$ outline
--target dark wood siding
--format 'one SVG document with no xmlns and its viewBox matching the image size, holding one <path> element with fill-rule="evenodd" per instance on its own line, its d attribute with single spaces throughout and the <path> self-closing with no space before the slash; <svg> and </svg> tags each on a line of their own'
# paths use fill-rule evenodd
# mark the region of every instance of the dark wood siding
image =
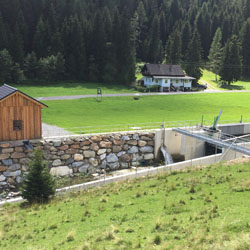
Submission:
<svg viewBox="0 0 250 250">
<path fill-rule="evenodd" d="M 18 92 L 16 92 L 0 102 L 0 141 L 16 140 L 33 139 L 38 139 L 42 137 L 42 130 L 41 111 L 42 105 L 41 105 L 32 99 Z M 13 125 L 14 120 L 22 120 L 22 130 L 14 130 Z"/>
</svg>

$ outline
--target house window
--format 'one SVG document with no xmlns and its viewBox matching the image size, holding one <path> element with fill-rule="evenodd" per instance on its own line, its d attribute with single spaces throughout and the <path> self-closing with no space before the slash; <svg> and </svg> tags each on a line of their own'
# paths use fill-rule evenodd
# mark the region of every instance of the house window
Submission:
<svg viewBox="0 0 250 250">
<path fill-rule="evenodd" d="M 18 131 L 22 130 L 22 120 L 13 120 L 13 129 L 14 131 Z"/>
<path fill-rule="evenodd" d="M 178 81 L 180 80 L 176 80 L 176 83 L 180 82 Z"/>
<path fill-rule="evenodd" d="M 155 83 L 158 83 L 160 81 L 157 79 L 155 79 Z"/>
<path fill-rule="evenodd" d="M 165 83 L 168 83 L 168 80 L 166 78 Z"/>
</svg>

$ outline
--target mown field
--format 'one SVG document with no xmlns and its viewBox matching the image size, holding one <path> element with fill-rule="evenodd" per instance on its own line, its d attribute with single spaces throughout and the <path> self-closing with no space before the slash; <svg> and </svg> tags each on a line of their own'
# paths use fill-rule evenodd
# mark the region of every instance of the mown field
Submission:
<svg viewBox="0 0 250 250">
<path fill-rule="evenodd" d="M 165 96 L 145 96 L 135 101 L 133 97 L 121 97 L 103 98 L 101 102 L 97 102 L 95 98 L 86 99 L 55 101 L 45 101 L 49 108 L 43 109 L 43 122 L 66 128 L 76 127 L 108 125 L 157 122 L 170 121 L 176 121 L 195 120 L 200 121 L 203 114 L 205 119 L 213 121 L 221 109 L 223 110 L 221 120 L 231 120 L 240 121 L 242 115 L 245 120 L 250 120 L 250 93 L 226 93 L 204 94 L 177 95 Z"/>
<path fill-rule="evenodd" d="M 216 82 L 215 79 L 215 74 L 210 71 L 206 70 L 203 70 L 203 75 L 201 79 L 211 84 L 211 85 L 219 90 L 250 90 L 250 81 L 248 80 L 242 80 L 235 82 L 230 85 L 219 86 Z M 220 77 L 218 75 L 218 81 Z"/>
<path fill-rule="evenodd" d="M 97 94 L 97 88 L 101 88 L 103 94 L 126 93 L 133 93 L 137 92 L 134 89 L 127 86 L 121 85 L 98 83 L 90 83 L 82 82 L 84 83 L 74 82 L 58 82 L 56 83 L 26 83 L 11 85 L 17 88 L 21 91 L 33 97 L 38 97 L 61 96 L 84 95 Z"/>
<path fill-rule="evenodd" d="M 249 197 L 250 187 L 250 163 L 235 163 L 234 165 L 222 164 L 178 173 L 164 174 L 153 177 L 147 177 L 129 182 L 119 183 L 75 194 L 71 194 L 66 197 L 59 197 L 44 205 L 34 205 L 30 207 L 19 205 L 8 205 L 1 208 L 0 213 L 0 249 L 18 250 L 23 249 L 66 249 L 146 249 L 180 249 L 243 250 L 250 249 L 250 218 L 249 213 L 250 201 Z"/>
</svg>

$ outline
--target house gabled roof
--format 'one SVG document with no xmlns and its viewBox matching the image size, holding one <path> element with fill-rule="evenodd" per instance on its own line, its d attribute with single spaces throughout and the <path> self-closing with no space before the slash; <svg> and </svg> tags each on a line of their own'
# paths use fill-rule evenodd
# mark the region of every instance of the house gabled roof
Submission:
<svg viewBox="0 0 250 250">
<path fill-rule="evenodd" d="M 158 64 L 145 64 L 142 70 L 142 74 L 148 76 L 172 76 L 181 77 L 185 77 L 185 75 L 183 71 L 180 66 L 181 65 L 176 65 Z"/>
<path fill-rule="evenodd" d="M 1 101 L 6 98 L 15 93 L 16 92 L 18 92 L 27 97 L 33 101 L 45 107 L 49 107 L 47 105 L 33 98 L 13 87 L 6 84 L 5 84 L 0 87 L 0 101 Z"/>
</svg>

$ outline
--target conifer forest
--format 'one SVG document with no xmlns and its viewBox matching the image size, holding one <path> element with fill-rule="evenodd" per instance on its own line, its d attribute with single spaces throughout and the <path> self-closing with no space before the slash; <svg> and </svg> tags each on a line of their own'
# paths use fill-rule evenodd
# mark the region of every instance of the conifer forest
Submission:
<svg viewBox="0 0 250 250">
<path fill-rule="evenodd" d="M 18 82 L 24 80 L 36 80 L 53 81 L 70 80 L 127 84 L 135 80 L 137 62 L 181 64 L 186 73 L 199 79 L 201 75 L 201 68 L 206 67 L 220 76 L 220 78 L 229 84 L 237 79 L 250 77 L 250 0 L 107 0 L 0 0 L 0 82 Z"/>
</svg>

